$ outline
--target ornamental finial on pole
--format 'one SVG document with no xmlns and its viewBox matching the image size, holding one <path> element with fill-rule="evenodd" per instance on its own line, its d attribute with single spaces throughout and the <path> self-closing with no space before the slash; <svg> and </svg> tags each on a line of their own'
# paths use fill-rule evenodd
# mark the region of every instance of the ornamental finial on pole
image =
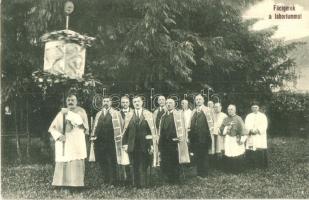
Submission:
<svg viewBox="0 0 309 200">
<path fill-rule="evenodd" d="M 69 26 L 69 16 L 74 10 L 74 5 L 71 1 L 67 1 L 64 6 L 64 11 L 66 15 L 66 30 L 68 30 Z"/>
</svg>

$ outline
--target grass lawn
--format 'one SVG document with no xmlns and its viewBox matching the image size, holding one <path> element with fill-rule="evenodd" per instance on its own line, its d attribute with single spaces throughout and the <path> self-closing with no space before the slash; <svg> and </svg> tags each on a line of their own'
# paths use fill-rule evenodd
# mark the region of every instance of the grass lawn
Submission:
<svg viewBox="0 0 309 200">
<path fill-rule="evenodd" d="M 51 184 L 53 173 L 53 164 L 12 165 L 2 166 L 1 176 L 2 198 L 33 198 L 37 199 L 54 198 L 72 198 L 76 199 L 101 198 L 309 198 L 309 139 L 295 138 L 273 138 L 269 140 L 269 168 L 266 170 L 247 170 L 237 175 L 229 174 L 216 169 L 212 169 L 208 178 L 202 181 L 194 176 L 194 168 L 185 168 L 186 177 L 180 185 L 169 185 L 164 182 L 157 176 L 153 177 L 153 186 L 145 189 L 138 189 L 122 186 L 116 187 L 105 185 L 102 180 L 98 166 L 94 163 L 87 163 L 86 168 L 86 178 L 85 182 L 87 186 L 83 191 L 75 192 L 71 195 L 67 195 L 53 188 Z"/>
</svg>

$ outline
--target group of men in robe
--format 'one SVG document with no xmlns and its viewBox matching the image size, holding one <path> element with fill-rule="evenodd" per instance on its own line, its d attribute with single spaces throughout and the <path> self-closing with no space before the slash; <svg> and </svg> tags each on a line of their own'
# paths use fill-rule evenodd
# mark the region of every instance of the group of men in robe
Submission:
<svg viewBox="0 0 309 200">
<path fill-rule="evenodd" d="M 133 108 L 130 107 L 130 98 L 124 95 L 121 99 L 121 111 L 112 107 L 112 99 L 108 96 L 104 96 L 102 102 L 102 108 L 96 115 L 90 135 L 90 140 L 94 146 L 95 159 L 102 171 L 104 182 L 111 185 L 115 185 L 121 182 L 140 188 L 148 185 L 150 176 L 147 172 L 153 168 L 160 168 L 160 175 L 170 184 L 180 183 L 181 165 L 193 164 L 196 168 L 196 175 L 202 179 L 206 178 L 209 172 L 209 167 L 212 162 L 220 161 L 226 170 L 233 172 L 239 172 L 247 162 L 250 167 L 267 168 L 267 118 L 259 109 L 258 102 L 251 105 L 252 113 L 248 114 L 244 122 L 241 117 L 236 114 L 236 105 L 228 105 L 227 114 L 223 113 L 221 104 L 210 101 L 205 106 L 204 97 L 199 94 L 194 98 L 195 108 L 191 111 L 188 100 L 181 100 L 181 109 L 176 109 L 176 103 L 172 98 L 158 97 L 159 107 L 152 113 L 143 107 L 143 99 L 139 96 L 135 96 L 132 100 Z M 52 186 L 84 186 L 85 162 L 87 155 L 85 136 L 90 133 L 86 111 L 77 105 L 77 96 L 69 95 L 66 100 L 68 108 L 62 108 L 53 121 L 49 130 L 55 141 L 55 158 L 56 162 Z"/>
</svg>

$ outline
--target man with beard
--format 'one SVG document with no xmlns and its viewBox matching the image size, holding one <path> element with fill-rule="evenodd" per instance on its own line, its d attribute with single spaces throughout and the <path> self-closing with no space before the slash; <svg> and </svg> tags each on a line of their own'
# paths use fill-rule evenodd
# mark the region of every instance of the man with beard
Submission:
<svg viewBox="0 0 309 200">
<path fill-rule="evenodd" d="M 120 112 L 123 120 L 124 120 L 126 115 L 127 115 L 127 113 L 131 112 L 132 109 L 130 107 L 130 101 L 129 96 L 125 95 L 121 97 L 121 108 Z"/>
<path fill-rule="evenodd" d="M 246 139 L 246 135 L 245 126 L 243 121 L 240 116 L 239 117 L 236 113 L 236 106 L 234 105 L 229 105 L 228 108 L 228 115 L 229 116 L 224 119 L 220 128 L 220 132 L 224 137 L 225 135 L 225 147 L 224 145 L 225 153 L 225 162 L 226 160 L 225 166 L 227 170 L 233 173 L 237 173 L 240 172 L 243 167 L 243 156 L 245 152 L 245 145 L 244 143 Z"/>
<path fill-rule="evenodd" d="M 143 102 L 141 96 L 134 96 L 133 101 L 134 111 L 127 114 L 125 120 L 124 124 L 123 137 L 123 148 L 128 152 L 130 161 L 132 165 L 133 169 L 133 176 L 132 174 L 133 181 L 133 185 L 139 188 L 146 186 L 147 172 L 148 167 L 151 165 L 151 160 L 150 153 L 151 155 L 153 150 L 152 145 L 152 141 L 156 136 L 156 131 L 153 116 L 151 112 L 143 108 Z"/>
<path fill-rule="evenodd" d="M 166 103 L 167 107 L 167 112 L 163 115 L 161 119 L 159 133 L 160 137 L 159 142 L 159 147 L 161 158 L 160 166 L 163 174 L 167 177 L 168 182 L 173 184 L 179 182 L 179 172 L 180 164 L 186 163 L 190 163 L 189 153 L 187 143 L 187 132 L 185 127 L 185 123 L 182 111 L 175 111 L 175 101 L 172 99 L 167 99 Z"/>
<path fill-rule="evenodd" d="M 191 124 L 190 128 L 189 137 L 191 148 L 194 154 L 194 157 L 197 169 L 197 177 L 205 178 L 208 174 L 209 166 L 209 161 L 208 152 L 212 142 L 210 134 L 212 134 L 214 127 L 213 120 L 210 109 L 204 105 L 204 97 L 200 94 L 195 97 L 196 108 L 193 111 L 193 115 L 191 120 Z"/>
<path fill-rule="evenodd" d="M 50 132 L 55 141 L 55 167 L 53 180 L 52 185 L 55 186 L 70 187 L 68 188 L 84 186 L 85 163 L 84 160 L 87 156 L 86 144 L 85 137 L 89 130 L 87 114 L 83 108 L 77 106 L 77 97 L 74 95 L 68 95 L 66 99 L 67 108 L 63 108 L 57 115 L 51 124 L 49 128 L 49 132 Z M 66 192 L 68 192 L 67 187 Z"/>
<path fill-rule="evenodd" d="M 117 178 L 117 164 L 121 164 L 122 158 L 121 150 L 122 146 L 122 121 L 121 114 L 117 111 L 111 107 L 112 103 L 111 98 L 107 96 L 103 97 L 102 110 L 98 112 L 95 118 L 93 132 L 91 140 L 94 140 L 95 154 L 96 159 L 101 167 L 104 178 L 105 183 L 113 185 L 116 184 Z"/>
</svg>

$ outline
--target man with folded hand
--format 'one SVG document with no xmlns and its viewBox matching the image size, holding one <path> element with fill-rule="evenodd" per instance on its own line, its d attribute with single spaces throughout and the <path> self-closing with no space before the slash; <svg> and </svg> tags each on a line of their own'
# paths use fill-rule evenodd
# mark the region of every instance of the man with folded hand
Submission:
<svg viewBox="0 0 309 200">
<path fill-rule="evenodd" d="M 63 108 L 57 115 L 51 124 L 49 128 L 49 132 L 50 132 L 55 141 L 55 167 L 53 180 L 52 185 L 54 186 L 69 187 L 65 189 L 67 193 L 69 188 L 75 187 L 79 187 L 84 186 L 85 164 L 84 160 L 87 156 L 86 144 L 85 135 L 87 135 L 89 130 L 87 114 L 83 108 L 77 106 L 77 98 L 74 94 L 69 94 L 66 99 L 67 108 Z"/>
<path fill-rule="evenodd" d="M 268 123 L 267 118 L 265 114 L 259 111 L 259 106 L 257 101 L 253 102 L 251 107 L 252 111 L 252 113 L 248 114 L 245 120 L 245 126 L 249 133 L 247 134 L 249 135 L 246 144 L 246 156 L 248 159 L 248 163 L 249 167 L 266 168 L 268 163 L 267 160 L 267 131 Z"/>
</svg>

